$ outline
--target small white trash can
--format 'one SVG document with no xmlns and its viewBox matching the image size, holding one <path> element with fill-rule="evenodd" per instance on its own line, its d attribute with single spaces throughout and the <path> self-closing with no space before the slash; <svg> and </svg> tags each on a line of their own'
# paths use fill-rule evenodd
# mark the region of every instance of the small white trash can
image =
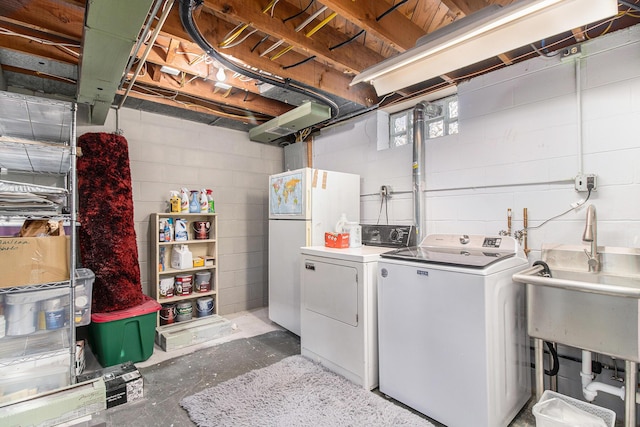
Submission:
<svg viewBox="0 0 640 427">
<path fill-rule="evenodd" d="M 614 411 L 557 393 L 546 389 L 540 399 L 533 407 L 532 411 L 535 417 L 537 427 L 614 427 L 616 415 Z"/>
</svg>

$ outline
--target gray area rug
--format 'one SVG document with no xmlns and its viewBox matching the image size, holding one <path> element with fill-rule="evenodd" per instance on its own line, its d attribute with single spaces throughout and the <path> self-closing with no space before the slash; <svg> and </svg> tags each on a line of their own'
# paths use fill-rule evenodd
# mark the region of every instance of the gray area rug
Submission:
<svg viewBox="0 0 640 427">
<path fill-rule="evenodd" d="M 200 427 L 227 426 L 366 426 L 434 426 L 430 422 L 403 408 L 398 406 L 334 373 L 300 355 L 294 355 L 264 368 L 252 371 L 182 399 L 180 404 L 188 413 L 192 421 Z"/>
</svg>

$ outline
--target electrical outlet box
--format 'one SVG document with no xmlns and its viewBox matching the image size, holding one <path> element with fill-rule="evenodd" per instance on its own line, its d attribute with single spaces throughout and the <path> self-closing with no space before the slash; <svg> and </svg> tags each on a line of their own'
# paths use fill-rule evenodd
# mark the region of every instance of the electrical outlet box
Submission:
<svg viewBox="0 0 640 427">
<path fill-rule="evenodd" d="M 593 191 L 597 190 L 597 174 L 581 174 L 576 176 L 575 181 L 575 190 L 578 192 L 588 192 L 589 190 Z"/>
<path fill-rule="evenodd" d="M 573 60 L 573 59 L 581 57 L 582 52 L 581 51 L 581 46 L 579 45 L 574 45 L 564 49 L 561 53 L 561 61 L 564 62 Z"/>
</svg>

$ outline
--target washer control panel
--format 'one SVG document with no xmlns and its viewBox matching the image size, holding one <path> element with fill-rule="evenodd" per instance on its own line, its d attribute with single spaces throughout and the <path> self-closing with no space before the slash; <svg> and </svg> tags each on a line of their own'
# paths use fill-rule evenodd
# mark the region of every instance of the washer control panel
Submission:
<svg viewBox="0 0 640 427">
<path fill-rule="evenodd" d="M 483 247 L 486 248 L 499 248 L 501 244 L 502 240 L 500 237 L 486 237 L 483 242 Z"/>
</svg>

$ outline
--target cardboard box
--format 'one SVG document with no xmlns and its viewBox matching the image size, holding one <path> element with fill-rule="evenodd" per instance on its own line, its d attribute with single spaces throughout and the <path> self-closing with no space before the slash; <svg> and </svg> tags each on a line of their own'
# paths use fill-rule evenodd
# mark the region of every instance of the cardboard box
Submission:
<svg viewBox="0 0 640 427">
<path fill-rule="evenodd" d="M 69 280 L 69 250 L 70 242 L 68 236 L 48 237 L 0 237 L 0 270 L 2 274 L 0 278 L 0 288 L 47 283 Z"/>
<path fill-rule="evenodd" d="M 349 248 L 349 233 L 344 233 L 326 232 L 325 235 L 325 246 L 333 248 Z"/>
<path fill-rule="evenodd" d="M 112 407 L 142 399 L 143 395 L 143 379 L 140 373 L 133 363 L 128 362 L 89 373 L 77 376 L 77 381 L 82 382 L 102 377 L 104 381 L 106 389 L 106 403 L 107 409 Z"/>
</svg>

